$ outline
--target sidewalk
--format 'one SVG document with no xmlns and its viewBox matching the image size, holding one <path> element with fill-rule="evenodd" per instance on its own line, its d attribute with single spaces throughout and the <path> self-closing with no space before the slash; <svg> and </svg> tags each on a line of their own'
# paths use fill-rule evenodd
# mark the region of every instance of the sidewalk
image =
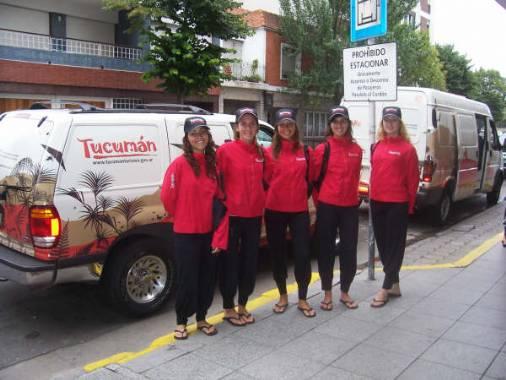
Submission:
<svg viewBox="0 0 506 380">
<path fill-rule="evenodd" d="M 162 347 L 129 361 L 124 359 L 122 364 L 110 364 L 80 377 L 85 380 L 100 379 L 328 379 L 506 379 L 506 250 L 496 243 L 497 235 L 481 248 L 488 251 L 466 268 L 421 269 L 424 258 L 432 252 L 448 249 L 445 262 L 457 257 L 455 252 L 460 251 L 459 259 L 477 243 L 474 231 L 458 226 L 443 236 L 435 237 L 425 254 L 411 255 L 407 252 L 407 263 L 418 265 L 417 270 L 405 270 L 401 272 L 402 297 L 390 300 L 384 308 L 374 309 L 368 305 L 383 279 L 382 272 L 376 272 L 376 281 L 367 281 L 367 270 L 360 273 L 352 284 L 351 295 L 361 303 L 358 310 L 347 310 L 342 304 L 334 303 L 334 310 L 327 312 L 318 308 L 321 298 L 319 281 L 310 286 L 309 301 L 318 313 L 313 319 L 305 318 L 295 305 L 295 295 L 290 296 L 291 305 L 283 315 L 272 314 L 272 302 L 252 311 L 257 320 L 255 324 L 240 328 L 224 323 L 218 324 L 219 334 L 213 337 L 207 337 L 197 331 L 186 340 L 166 345 L 171 340 L 166 337 L 161 339 Z M 483 215 L 491 230 L 497 231 L 497 220 L 488 215 Z M 480 233 L 489 227 L 478 224 Z M 338 300 L 339 291 L 337 286 L 333 299 Z M 419 247 L 412 252 L 420 252 L 423 247 Z"/>
</svg>

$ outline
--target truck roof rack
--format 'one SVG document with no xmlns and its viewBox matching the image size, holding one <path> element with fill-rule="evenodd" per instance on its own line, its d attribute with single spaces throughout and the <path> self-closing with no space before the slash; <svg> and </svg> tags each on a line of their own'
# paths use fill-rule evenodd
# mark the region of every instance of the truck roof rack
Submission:
<svg viewBox="0 0 506 380">
<path fill-rule="evenodd" d="M 136 105 L 136 109 L 151 110 L 156 110 L 168 112 L 179 113 L 190 113 L 204 115 L 211 115 L 212 113 L 202 108 L 196 106 L 183 104 L 159 103 L 151 103 L 147 104 L 142 104 Z"/>
<path fill-rule="evenodd" d="M 48 101 L 42 100 L 44 101 L 38 101 L 31 104 L 30 109 L 34 110 L 37 109 L 51 109 L 52 104 L 67 105 L 71 105 L 78 106 L 80 110 L 85 111 L 90 111 L 101 110 L 102 108 L 86 103 L 82 102 L 70 101 L 61 100 L 63 101 L 54 101 L 46 100 Z"/>
</svg>

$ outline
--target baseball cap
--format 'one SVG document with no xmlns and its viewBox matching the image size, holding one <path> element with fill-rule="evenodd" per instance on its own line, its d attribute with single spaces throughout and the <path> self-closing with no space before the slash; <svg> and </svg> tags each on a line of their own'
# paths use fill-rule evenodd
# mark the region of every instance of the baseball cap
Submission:
<svg viewBox="0 0 506 380">
<path fill-rule="evenodd" d="M 342 106 L 335 106 L 329 110 L 329 115 L 328 122 L 330 123 L 335 117 L 340 116 L 345 118 L 349 120 L 349 115 L 348 110 L 346 107 Z"/>
<path fill-rule="evenodd" d="M 205 119 L 201 117 L 189 117 L 185 119 L 184 126 L 184 132 L 186 133 L 190 133 L 194 128 L 201 127 L 205 127 L 203 128 L 209 129 L 209 128 Z"/>
<path fill-rule="evenodd" d="M 400 119 L 402 118 L 401 108 L 393 106 L 383 107 L 382 117 L 383 119 L 392 117 Z"/>
<path fill-rule="evenodd" d="M 236 117 L 236 123 L 238 123 L 242 117 L 248 114 L 252 115 L 256 120 L 258 124 L 258 117 L 257 112 L 254 108 L 248 107 L 243 107 L 238 109 L 237 109 L 235 113 Z"/>
<path fill-rule="evenodd" d="M 282 108 L 278 110 L 277 110 L 275 114 L 275 122 L 274 124 L 276 125 L 285 120 L 296 122 L 296 111 L 295 109 L 287 108 Z"/>
</svg>

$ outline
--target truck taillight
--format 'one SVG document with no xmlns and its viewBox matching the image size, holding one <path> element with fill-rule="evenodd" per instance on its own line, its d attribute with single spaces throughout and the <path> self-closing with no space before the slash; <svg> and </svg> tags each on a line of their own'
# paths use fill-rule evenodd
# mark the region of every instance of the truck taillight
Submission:
<svg viewBox="0 0 506 380">
<path fill-rule="evenodd" d="M 434 161 L 430 158 L 429 158 L 424 161 L 423 165 L 422 174 L 422 181 L 425 182 L 431 182 L 432 180 L 433 175 L 435 171 L 435 165 Z"/>
<path fill-rule="evenodd" d="M 60 236 L 61 230 L 61 222 L 57 211 L 54 206 L 32 206 L 30 210 L 30 226 L 33 243 L 35 247 L 42 248 L 51 248 L 55 246 Z"/>
</svg>

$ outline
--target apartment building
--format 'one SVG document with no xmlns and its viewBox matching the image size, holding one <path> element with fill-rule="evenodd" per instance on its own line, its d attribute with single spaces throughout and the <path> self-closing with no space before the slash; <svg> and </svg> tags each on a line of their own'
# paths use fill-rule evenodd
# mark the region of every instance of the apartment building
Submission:
<svg viewBox="0 0 506 380">
<path fill-rule="evenodd" d="M 420 0 L 414 8 L 410 12 L 405 18 L 405 22 L 415 27 L 419 30 L 429 33 L 430 40 L 433 41 L 432 31 L 430 27 L 431 19 L 431 0 Z"/>
</svg>

